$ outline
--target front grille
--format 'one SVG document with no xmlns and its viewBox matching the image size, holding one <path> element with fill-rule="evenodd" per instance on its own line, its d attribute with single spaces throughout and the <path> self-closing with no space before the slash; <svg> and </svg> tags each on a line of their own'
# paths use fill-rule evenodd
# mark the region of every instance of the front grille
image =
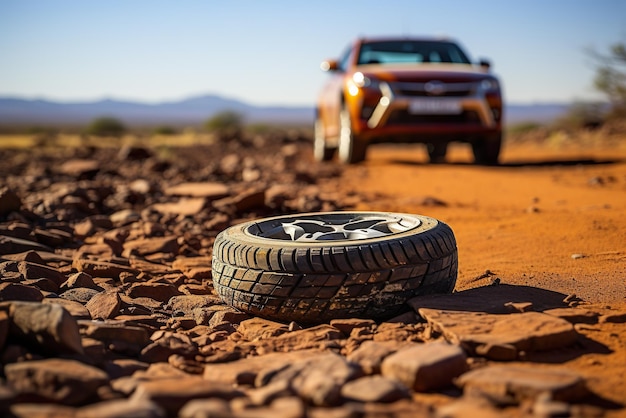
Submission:
<svg viewBox="0 0 626 418">
<path fill-rule="evenodd" d="M 419 97 L 426 97 L 430 96 L 443 97 L 464 97 L 473 95 L 475 90 L 476 84 L 471 82 L 445 83 L 441 84 L 445 88 L 445 92 L 436 95 L 428 92 L 426 88 L 427 83 L 421 82 L 390 82 L 389 85 L 396 96 Z"/>
<path fill-rule="evenodd" d="M 481 123 L 479 116 L 476 111 L 465 111 L 459 114 L 451 115 L 428 115 L 412 114 L 404 110 L 395 110 L 390 115 L 386 125 L 426 124 L 449 124 L 480 125 Z"/>
</svg>

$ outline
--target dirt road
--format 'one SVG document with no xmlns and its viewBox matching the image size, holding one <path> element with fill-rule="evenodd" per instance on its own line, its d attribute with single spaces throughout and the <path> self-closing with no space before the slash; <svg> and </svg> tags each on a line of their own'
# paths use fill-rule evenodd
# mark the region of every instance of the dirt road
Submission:
<svg viewBox="0 0 626 418">
<path fill-rule="evenodd" d="M 347 168 L 338 187 L 347 194 L 356 191 L 369 197 L 356 203 L 356 209 L 419 213 L 437 218 L 449 224 L 455 233 L 459 251 L 459 274 L 456 291 L 488 285 L 498 278 L 500 283 L 550 290 L 582 299 L 582 305 L 610 307 L 623 311 L 626 304 L 626 141 L 594 146 L 580 144 L 567 146 L 521 144 L 505 147 L 499 167 L 472 166 L 470 149 L 462 145 L 451 147 L 447 165 L 427 165 L 426 152 L 419 146 L 377 145 L 369 149 L 368 159 L 364 164 Z M 589 377 L 592 389 L 606 398 L 618 402 L 626 400 L 623 390 L 626 380 L 623 366 L 626 362 L 626 327 L 623 323 L 582 326 L 577 329 L 588 338 L 584 346 L 536 360 L 573 369 Z M 522 293 L 517 301 L 525 300 Z"/>
<path fill-rule="evenodd" d="M 587 301 L 607 303 L 623 302 L 626 295 L 626 167 L 626 143 L 618 146 L 592 148 L 521 145 L 505 147 L 501 167 L 480 167 L 472 165 L 469 148 L 459 145 L 452 148 L 448 164 L 430 165 L 426 163 L 426 152 L 419 146 L 401 146 L 379 145 L 370 148 L 367 162 L 362 165 L 348 168 L 341 179 L 346 190 L 357 190 L 370 198 L 358 203 L 357 209 L 408 212 L 432 216 L 450 224 L 458 240 L 460 270 L 457 291 L 485 284 L 497 276 L 504 283 L 529 285 L 576 295 Z M 480 279 L 488 269 L 494 275 Z"/>
</svg>

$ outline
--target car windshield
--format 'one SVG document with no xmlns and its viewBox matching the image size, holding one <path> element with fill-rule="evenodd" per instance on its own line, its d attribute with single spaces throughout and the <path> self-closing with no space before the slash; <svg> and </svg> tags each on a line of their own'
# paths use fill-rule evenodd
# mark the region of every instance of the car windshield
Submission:
<svg viewBox="0 0 626 418">
<path fill-rule="evenodd" d="M 383 41 L 369 42 L 362 44 L 358 58 L 357 65 L 368 64 L 422 63 L 445 63 L 468 64 L 470 63 L 469 59 L 459 46 L 451 42 L 439 41 L 425 41 L 404 40 L 400 41 Z"/>
</svg>

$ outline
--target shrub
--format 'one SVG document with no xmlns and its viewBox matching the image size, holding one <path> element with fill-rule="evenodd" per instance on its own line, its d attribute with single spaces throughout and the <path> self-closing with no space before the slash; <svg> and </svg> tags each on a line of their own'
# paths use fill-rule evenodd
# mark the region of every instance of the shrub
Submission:
<svg viewBox="0 0 626 418">
<path fill-rule="evenodd" d="M 218 134 L 223 137 L 234 137 L 240 134 L 243 128 L 243 117 L 240 113 L 233 111 L 222 111 L 207 120 L 204 125 L 207 130 Z"/>
<path fill-rule="evenodd" d="M 154 129 L 153 133 L 157 135 L 173 135 L 177 134 L 177 130 L 174 128 L 170 126 L 159 126 Z"/>
<path fill-rule="evenodd" d="M 126 127 L 118 120 L 114 118 L 110 117 L 101 117 L 92 121 L 87 128 L 87 134 L 98 136 L 119 136 L 123 135 L 126 131 Z"/>
</svg>

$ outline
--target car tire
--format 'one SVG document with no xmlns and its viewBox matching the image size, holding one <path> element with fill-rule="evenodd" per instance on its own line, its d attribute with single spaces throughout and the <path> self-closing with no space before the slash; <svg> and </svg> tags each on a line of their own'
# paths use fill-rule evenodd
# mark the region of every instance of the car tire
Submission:
<svg viewBox="0 0 626 418">
<path fill-rule="evenodd" d="M 265 218 L 236 225 L 221 232 L 214 243 L 212 269 L 214 289 L 224 302 L 244 312 L 278 321 L 294 321 L 307 324 L 324 322 L 336 318 L 361 318 L 386 319 L 407 310 L 406 302 L 416 296 L 452 292 L 457 280 L 458 258 L 455 238 L 450 226 L 433 218 L 419 215 L 376 212 L 321 212 Z"/>
<path fill-rule="evenodd" d="M 319 162 L 328 161 L 332 160 L 336 151 L 336 147 L 329 147 L 325 136 L 324 129 L 322 121 L 319 117 L 315 119 L 314 128 L 314 140 L 313 149 L 314 159 Z"/>
<path fill-rule="evenodd" d="M 436 164 L 445 162 L 445 158 L 447 153 L 448 143 L 446 142 L 436 142 L 427 144 L 427 147 L 429 158 L 430 163 Z"/>
<path fill-rule="evenodd" d="M 472 143 L 472 149 L 473 151 L 475 164 L 484 165 L 497 165 L 498 163 L 502 140 L 502 136 L 501 132 L 496 134 L 490 135 Z"/>
<path fill-rule="evenodd" d="M 361 162 L 366 159 L 367 143 L 360 139 L 353 133 L 350 115 L 348 109 L 344 107 L 341 111 L 339 116 L 340 120 L 340 126 L 338 152 L 339 160 L 341 163 L 348 164 L 353 164 Z"/>
</svg>

